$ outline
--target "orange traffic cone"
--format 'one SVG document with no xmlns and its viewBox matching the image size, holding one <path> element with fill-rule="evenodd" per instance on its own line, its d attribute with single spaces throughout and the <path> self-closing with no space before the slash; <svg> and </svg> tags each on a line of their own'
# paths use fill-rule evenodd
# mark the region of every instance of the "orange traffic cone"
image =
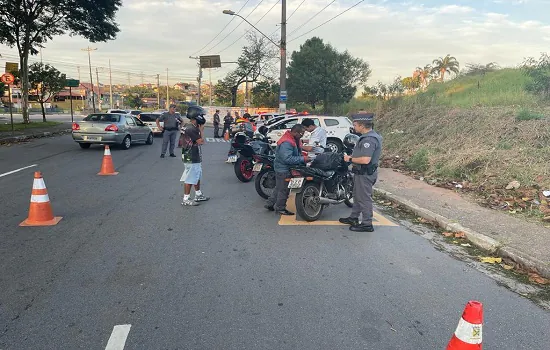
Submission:
<svg viewBox="0 0 550 350">
<path fill-rule="evenodd" d="M 103 158 L 101 169 L 98 175 L 108 176 L 109 175 L 116 175 L 120 173 L 115 172 L 115 171 L 111 155 L 110 149 L 108 145 L 105 145 L 104 157 Z"/>
<path fill-rule="evenodd" d="M 466 305 L 462 316 L 454 333 L 447 346 L 447 350 L 482 350 L 482 334 L 483 312 L 483 304 L 477 301 L 469 301 Z"/>
<path fill-rule="evenodd" d="M 32 191 L 28 218 L 22 222 L 21 222 L 19 226 L 52 226 L 57 224 L 63 217 L 54 217 L 51 205 L 45 184 L 41 172 L 35 172 Z"/>
<path fill-rule="evenodd" d="M 224 140 L 228 141 L 229 139 L 229 132 L 227 129 L 224 135 Z"/>
</svg>

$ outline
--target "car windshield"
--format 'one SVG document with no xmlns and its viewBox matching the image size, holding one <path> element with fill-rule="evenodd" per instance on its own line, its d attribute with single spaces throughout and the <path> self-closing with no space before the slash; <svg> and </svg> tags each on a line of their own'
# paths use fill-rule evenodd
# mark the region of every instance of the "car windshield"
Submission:
<svg viewBox="0 0 550 350">
<path fill-rule="evenodd" d="M 282 116 L 278 116 L 278 117 L 273 118 L 269 120 L 264 124 L 266 125 L 271 125 L 280 120 L 284 119 L 286 117 Z"/>
<path fill-rule="evenodd" d="M 130 113 L 133 115 L 138 115 L 142 112 L 140 111 L 131 111 Z"/>
<path fill-rule="evenodd" d="M 120 115 L 112 114 L 91 114 L 84 118 L 84 121 L 101 122 L 115 123 L 120 121 Z"/>
<path fill-rule="evenodd" d="M 150 114 L 143 114 L 143 112 L 140 116 L 140 119 L 144 122 L 155 122 L 158 116 L 160 115 Z"/>
</svg>

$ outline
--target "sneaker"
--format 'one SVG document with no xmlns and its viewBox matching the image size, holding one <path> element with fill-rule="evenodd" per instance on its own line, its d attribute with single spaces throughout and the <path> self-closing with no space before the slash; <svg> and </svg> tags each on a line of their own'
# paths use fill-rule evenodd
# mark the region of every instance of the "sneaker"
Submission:
<svg viewBox="0 0 550 350">
<path fill-rule="evenodd" d="M 176 155 L 174 154 L 170 154 L 170 157 L 176 157 Z"/>
<path fill-rule="evenodd" d="M 195 195 L 194 201 L 199 202 L 204 201 L 208 201 L 210 198 L 203 195 Z"/>
<path fill-rule="evenodd" d="M 275 211 L 274 206 L 268 204 L 264 206 L 264 208 L 270 211 L 274 211 L 274 209 Z"/>
<path fill-rule="evenodd" d="M 345 218 L 340 218 L 339 221 L 340 223 L 348 225 L 357 225 L 359 223 L 358 218 L 347 217 Z"/>
<path fill-rule="evenodd" d="M 197 206 L 200 204 L 193 200 L 183 200 L 183 202 L 181 204 L 184 206 Z"/>
<path fill-rule="evenodd" d="M 295 215 L 295 213 L 291 212 L 286 209 L 282 210 L 276 210 L 277 214 L 291 216 L 291 215 Z"/>
<path fill-rule="evenodd" d="M 374 228 L 372 224 L 364 224 L 363 223 L 359 224 L 353 225 L 349 227 L 349 230 L 356 232 L 374 232 Z"/>
<path fill-rule="evenodd" d="M 161 153 L 160 158 L 165 158 L 165 156 L 166 155 L 162 154 Z"/>
</svg>

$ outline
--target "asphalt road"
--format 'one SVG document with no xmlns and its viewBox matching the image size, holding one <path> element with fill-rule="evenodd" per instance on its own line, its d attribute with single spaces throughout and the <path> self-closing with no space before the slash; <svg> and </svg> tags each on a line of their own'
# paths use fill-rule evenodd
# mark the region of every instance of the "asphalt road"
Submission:
<svg viewBox="0 0 550 350">
<path fill-rule="evenodd" d="M 550 349 L 550 314 L 528 300 L 498 285 L 493 279 L 436 249 L 426 240 L 399 226 L 378 226 L 374 233 L 352 233 L 345 226 L 323 225 L 279 225 L 279 217 L 266 210 L 252 183 L 239 183 L 230 165 L 224 163 L 229 144 L 209 141 L 203 148 L 204 166 L 203 192 L 212 199 L 198 207 L 181 207 L 181 159 L 175 158 L 160 159 L 160 138 L 151 146 L 137 145 L 126 151 L 113 149 L 113 160 L 119 176 L 97 177 L 104 149 L 97 147 L 82 151 L 69 135 L 0 148 L 0 213 L 0 350 L 39 349 L 107 349 L 142 349 L 444 349 L 453 333 L 467 300 L 480 300 L 484 305 L 483 343 L 487 349 Z M 17 225 L 26 218 L 35 170 L 42 170 L 55 214 L 64 218 L 54 227 L 22 228 Z M 331 220 L 348 212 L 345 207 L 331 207 L 325 214 Z M 36 166 L 6 175 L 5 173 L 36 164 Z"/>
</svg>

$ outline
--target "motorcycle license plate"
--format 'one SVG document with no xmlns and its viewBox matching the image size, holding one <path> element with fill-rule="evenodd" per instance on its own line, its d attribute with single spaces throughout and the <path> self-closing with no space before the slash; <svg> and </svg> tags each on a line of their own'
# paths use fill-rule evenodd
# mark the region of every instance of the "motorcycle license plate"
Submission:
<svg viewBox="0 0 550 350">
<path fill-rule="evenodd" d="M 253 172 L 257 172 L 261 171 L 262 167 L 263 167 L 263 163 L 256 163 L 253 168 Z"/>
<path fill-rule="evenodd" d="M 288 188 L 293 189 L 301 188 L 303 184 L 304 180 L 304 178 L 291 178 L 290 182 L 289 183 Z"/>
<path fill-rule="evenodd" d="M 237 156 L 235 155 L 233 155 L 229 157 L 228 160 L 231 163 L 235 163 L 237 160 Z"/>
</svg>

